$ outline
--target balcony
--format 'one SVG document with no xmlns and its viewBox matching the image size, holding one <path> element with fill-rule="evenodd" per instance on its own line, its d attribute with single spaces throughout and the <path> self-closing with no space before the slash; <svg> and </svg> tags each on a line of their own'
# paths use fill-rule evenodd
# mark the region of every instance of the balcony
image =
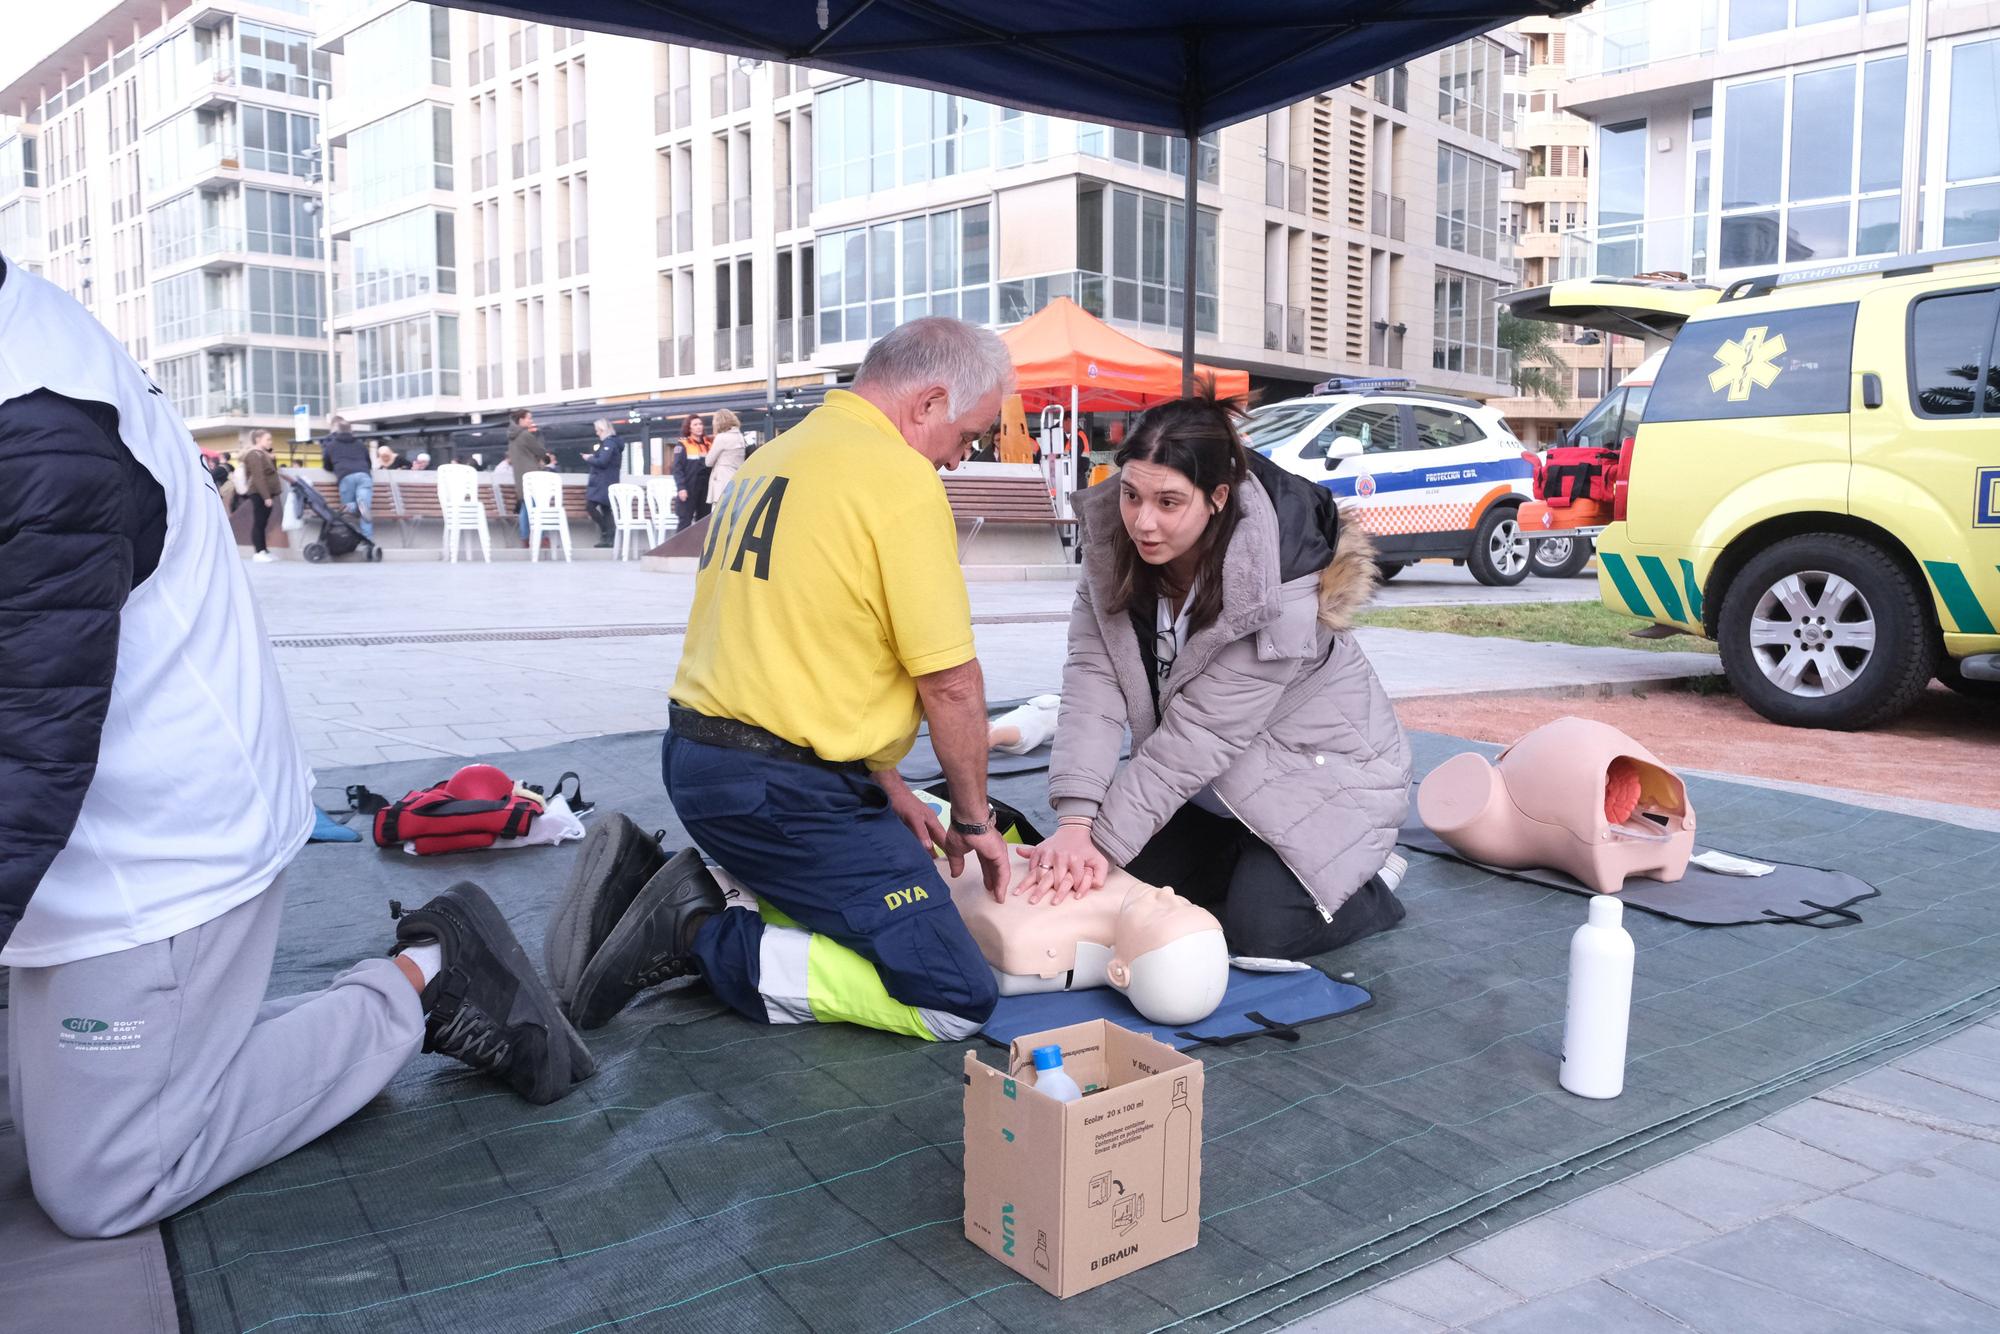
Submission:
<svg viewBox="0 0 2000 1334">
<path fill-rule="evenodd" d="M 1282 351 L 1293 354 L 1302 354 L 1304 343 L 1304 309 L 1273 302 L 1265 302 L 1264 346 L 1267 351 Z"/>
<path fill-rule="evenodd" d="M 714 352 L 715 356 L 715 370 L 724 371 L 734 369 L 733 352 L 734 345 L 733 330 L 725 328 L 715 330 Z M 723 77 L 718 75 L 718 81 Z"/>
<path fill-rule="evenodd" d="M 234 102 L 238 94 L 238 78 L 232 52 L 198 63 L 189 75 L 189 88 L 192 94 L 190 104 L 194 110 L 211 110 L 220 109 Z"/>
<path fill-rule="evenodd" d="M 1562 233 L 1554 266 L 1556 280 L 1592 277 L 1629 277 L 1641 273 L 1664 272 L 1682 273 L 1693 279 L 1705 278 L 1709 265 L 1707 250 L 1708 217 L 1678 216 L 1617 223 Z"/>
<path fill-rule="evenodd" d="M 1307 178 L 1304 167 L 1290 166 L 1279 160 L 1266 158 L 1266 202 L 1268 206 L 1301 213 L 1308 212 Z"/>
<path fill-rule="evenodd" d="M 346 282 L 334 290 L 332 308 L 336 320 L 398 302 L 432 295 L 443 289 L 433 273 L 400 273 L 359 283 Z"/>
<path fill-rule="evenodd" d="M 1369 363 L 1372 368 L 1402 369 L 1404 341 L 1407 330 L 1405 325 L 1378 319 L 1373 322 L 1370 333 Z"/>
<path fill-rule="evenodd" d="M 193 402 L 187 405 L 184 415 L 188 420 L 227 418 L 241 418 L 249 415 L 250 408 L 247 396 L 242 391 L 222 390 L 212 390 L 201 395 Z"/>
<path fill-rule="evenodd" d="M 735 361 L 738 368 L 748 369 L 754 364 L 754 326 L 744 325 L 735 329 Z"/>
<path fill-rule="evenodd" d="M 777 363 L 784 364 L 796 360 L 794 348 L 795 327 L 799 322 L 791 318 L 778 318 L 775 323 L 776 339 L 774 353 Z"/>
<path fill-rule="evenodd" d="M 692 250 L 692 210 L 682 210 L 672 215 L 656 217 L 656 240 L 657 254 L 663 257 Z"/>
<path fill-rule="evenodd" d="M 678 367 L 678 374 L 685 376 L 694 374 L 695 367 L 694 346 L 694 335 L 685 333 L 677 339 Z"/>
<path fill-rule="evenodd" d="M 154 247 L 148 257 L 149 266 L 157 270 L 165 270 L 196 261 L 206 270 L 217 272 L 241 265 L 248 254 L 244 230 L 239 228 L 218 227 L 204 229 L 192 235 L 162 242 L 156 233 Z"/>
<path fill-rule="evenodd" d="M 1670 61 L 1711 54 L 1716 50 L 1719 0 L 1609 0 L 1569 20 L 1565 73 L 1571 81 L 1628 74 Z M 1573 108 L 1578 99 L 1569 95 L 1564 103 Z"/>
<path fill-rule="evenodd" d="M 162 347 L 195 341 L 236 340 L 250 333 L 250 312 L 243 308 L 215 308 L 166 325 L 156 326 L 156 343 Z"/>
<path fill-rule="evenodd" d="M 746 196 L 731 201 L 734 224 L 734 239 L 740 241 L 750 239 L 752 232 L 752 200 Z"/>
<path fill-rule="evenodd" d="M 1371 192 L 1370 226 L 1373 233 L 1397 241 L 1404 241 L 1406 234 L 1406 200 L 1402 197 L 1389 195 L 1384 191 Z"/>
<path fill-rule="evenodd" d="M 669 337 L 664 337 L 657 340 L 657 374 L 664 378 L 676 375 L 675 340 Z"/>
</svg>

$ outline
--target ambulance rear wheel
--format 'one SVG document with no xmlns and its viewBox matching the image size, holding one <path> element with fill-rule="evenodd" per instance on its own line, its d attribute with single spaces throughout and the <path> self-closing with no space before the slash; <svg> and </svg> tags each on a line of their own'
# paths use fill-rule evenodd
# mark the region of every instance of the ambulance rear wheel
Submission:
<svg viewBox="0 0 2000 1334">
<path fill-rule="evenodd" d="M 1467 565 L 1474 578 L 1484 586 L 1509 587 L 1520 584 L 1529 575 L 1531 563 L 1530 545 L 1518 521 L 1518 510 L 1512 506 L 1495 506 L 1483 515 L 1475 531 Z"/>
<path fill-rule="evenodd" d="M 302 554 L 309 563 L 325 563 L 329 558 L 329 552 L 327 546 L 322 542 L 313 542 L 304 546 Z"/>
<path fill-rule="evenodd" d="M 1993 703 L 2000 703 L 2000 682 L 1969 678 L 1960 671 L 1958 661 L 1940 655 L 1937 671 L 1937 680 L 1954 692 L 1968 698 Z"/>
<path fill-rule="evenodd" d="M 1536 576 L 1546 578 L 1571 578 L 1582 572 L 1591 559 L 1593 548 L 1588 538 L 1574 537 L 1548 537 L 1531 542 L 1531 569 Z"/>
<path fill-rule="evenodd" d="M 1927 687 L 1935 669 L 1933 638 L 1923 599 L 1928 595 L 1897 562 L 1869 541 L 1841 534 L 1807 534 L 1780 541 L 1751 559 L 1730 584 L 1719 619 L 1717 637 L 1727 679 L 1738 695 L 1761 715 L 1782 725 L 1858 731 L 1888 721 L 1906 711 Z"/>
</svg>

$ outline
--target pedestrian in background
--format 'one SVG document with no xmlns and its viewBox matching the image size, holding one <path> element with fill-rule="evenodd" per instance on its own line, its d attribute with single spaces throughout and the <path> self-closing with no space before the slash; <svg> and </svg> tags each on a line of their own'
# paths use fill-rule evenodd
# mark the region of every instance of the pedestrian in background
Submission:
<svg viewBox="0 0 2000 1334">
<path fill-rule="evenodd" d="M 250 448 L 243 454 L 240 466 L 244 479 L 244 492 L 251 507 L 250 526 L 254 562 L 268 563 L 274 560 L 267 548 L 267 531 L 273 509 L 281 494 L 281 481 L 275 462 L 272 432 L 260 428 L 252 434 Z"/>
<path fill-rule="evenodd" d="M 367 445 L 355 436 L 344 418 L 336 416 L 332 421 L 332 431 L 322 442 L 322 466 L 334 475 L 342 506 L 358 515 L 360 529 L 364 536 L 372 540 L 372 522 L 373 460 Z"/>
<path fill-rule="evenodd" d="M 676 487 L 676 529 L 684 529 L 708 513 L 707 483 L 708 479 L 707 457 L 709 446 L 705 420 L 698 414 L 689 414 L 684 423 L 682 436 L 675 446 L 673 468 Z"/>
<path fill-rule="evenodd" d="M 715 435 L 707 457 L 708 479 L 706 494 L 707 507 L 711 510 L 720 502 L 730 483 L 748 455 L 748 443 L 740 428 L 740 420 L 735 412 L 722 408 L 714 414 Z"/>
<path fill-rule="evenodd" d="M 529 409 L 517 409 L 513 414 L 508 436 L 507 461 L 510 465 L 517 492 L 519 533 L 524 547 L 529 545 L 529 522 L 526 493 L 526 478 L 532 473 L 548 470 L 553 464 L 553 458 L 548 453 Z"/>
<path fill-rule="evenodd" d="M 624 445 L 607 419 L 599 419 L 592 424 L 599 443 L 595 451 L 584 459 L 588 467 L 585 508 L 600 528 L 600 539 L 595 545 L 599 548 L 610 548 L 614 543 L 615 523 L 609 497 L 610 487 L 619 479 Z"/>
</svg>

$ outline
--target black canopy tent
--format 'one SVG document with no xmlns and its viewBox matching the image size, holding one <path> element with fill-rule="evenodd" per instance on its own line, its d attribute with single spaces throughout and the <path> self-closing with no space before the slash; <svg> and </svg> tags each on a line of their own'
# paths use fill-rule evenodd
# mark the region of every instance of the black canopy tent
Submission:
<svg viewBox="0 0 2000 1334">
<path fill-rule="evenodd" d="M 1192 142 L 1201 134 L 1377 73 L 1520 17 L 1570 15 L 1588 0 L 1063 0 L 585 0 L 454 0 L 458 7 L 664 41 L 973 96 L 1017 108 L 1184 136 L 1189 141 L 1184 186 L 1185 230 L 1182 354 L 1184 387 L 1191 389 L 1194 363 L 1197 153 Z"/>
</svg>

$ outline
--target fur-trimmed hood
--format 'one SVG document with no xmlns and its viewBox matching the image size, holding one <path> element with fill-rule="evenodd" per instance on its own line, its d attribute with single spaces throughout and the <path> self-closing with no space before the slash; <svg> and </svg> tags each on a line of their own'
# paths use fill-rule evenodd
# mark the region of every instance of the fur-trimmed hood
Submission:
<svg viewBox="0 0 2000 1334">
<path fill-rule="evenodd" d="M 1374 545 L 1368 534 L 1356 525 L 1347 523 L 1340 526 L 1332 561 L 1320 572 L 1318 621 L 1333 631 L 1345 631 L 1353 628 L 1353 618 L 1372 601 L 1380 582 L 1380 573 Z"/>
</svg>

